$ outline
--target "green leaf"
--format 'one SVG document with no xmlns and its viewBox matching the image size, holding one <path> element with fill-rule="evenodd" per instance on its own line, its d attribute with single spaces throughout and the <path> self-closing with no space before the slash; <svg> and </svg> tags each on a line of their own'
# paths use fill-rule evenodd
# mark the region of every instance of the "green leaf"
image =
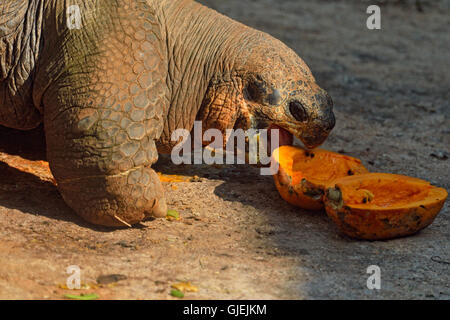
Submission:
<svg viewBox="0 0 450 320">
<path fill-rule="evenodd" d="M 82 294 L 78 295 L 66 294 L 63 296 L 70 299 L 81 300 L 95 300 L 99 298 L 99 297 L 97 294 L 93 293 L 91 294 Z"/>
<path fill-rule="evenodd" d="M 170 295 L 171 295 L 178 298 L 182 298 L 184 297 L 184 293 L 178 290 L 174 289 L 172 291 L 171 289 Z"/>
<path fill-rule="evenodd" d="M 168 219 L 172 219 L 179 220 L 180 219 L 180 215 L 178 211 L 171 209 L 170 208 L 167 212 L 167 217 Z"/>
</svg>

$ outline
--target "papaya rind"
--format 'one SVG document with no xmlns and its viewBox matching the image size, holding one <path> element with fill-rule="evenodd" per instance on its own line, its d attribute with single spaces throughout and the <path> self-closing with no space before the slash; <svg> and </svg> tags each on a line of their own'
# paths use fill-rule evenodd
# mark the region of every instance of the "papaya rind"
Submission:
<svg viewBox="0 0 450 320">
<path fill-rule="evenodd" d="M 274 177 L 275 185 L 281 197 L 286 201 L 292 205 L 300 207 L 304 209 L 316 211 L 321 210 L 324 208 L 322 197 L 318 198 L 313 198 L 305 194 L 302 190 L 301 185 L 292 185 L 290 181 L 290 176 L 280 166 L 278 173 Z M 323 188 L 318 188 L 319 192 L 323 192 Z"/>
</svg>

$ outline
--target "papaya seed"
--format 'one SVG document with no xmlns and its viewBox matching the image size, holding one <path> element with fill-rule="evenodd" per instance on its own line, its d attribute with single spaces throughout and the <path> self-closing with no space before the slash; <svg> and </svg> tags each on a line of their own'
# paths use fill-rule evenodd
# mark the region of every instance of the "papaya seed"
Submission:
<svg viewBox="0 0 450 320">
<path fill-rule="evenodd" d="M 328 188 L 326 196 L 329 201 L 330 206 L 335 210 L 341 208 L 343 204 L 342 193 L 340 189 L 336 187 L 334 188 Z"/>
</svg>

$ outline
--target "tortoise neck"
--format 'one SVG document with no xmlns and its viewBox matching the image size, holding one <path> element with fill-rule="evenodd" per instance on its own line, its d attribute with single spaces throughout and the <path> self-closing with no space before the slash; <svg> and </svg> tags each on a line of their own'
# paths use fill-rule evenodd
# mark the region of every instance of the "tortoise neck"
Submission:
<svg viewBox="0 0 450 320">
<path fill-rule="evenodd" d="M 182 128 L 190 130 L 195 120 L 211 81 L 218 82 L 231 82 L 238 72 L 243 69 L 243 62 L 253 49 L 258 39 L 262 38 L 262 33 L 246 26 L 193 1 L 187 0 L 167 0 L 162 2 L 160 16 L 167 48 L 168 62 L 168 73 L 169 97 L 170 103 L 168 119 L 182 119 L 173 124 L 169 120 L 167 133 L 177 129 Z"/>
</svg>

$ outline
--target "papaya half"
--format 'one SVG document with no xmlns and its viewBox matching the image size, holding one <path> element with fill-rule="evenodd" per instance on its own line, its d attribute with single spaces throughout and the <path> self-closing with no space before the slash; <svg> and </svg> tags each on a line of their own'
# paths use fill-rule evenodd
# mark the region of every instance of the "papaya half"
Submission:
<svg viewBox="0 0 450 320">
<path fill-rule="evenodd" d="M 433 186 L 429 182 L 419 179 L 401 175 L 382 173 L 370 173 L 337 179 L 326 186 L 324 201 L 327 214 L 337 225 L 342 232 L 351 237 L 360 239 L 377 240 L 388 239 L 410 235 L 415 233 L 431 224 L 442 208 L 448 194 L 445 189 Z"/>
<path fill-rule="evenodd" d="M 362 174 L 368 172 L 359 159 L 322 149 L 308 150 L 292 146 L 281 146 L 273 152 L 272 159 L 278 163 L 278 169 L 274 176 L 275 185 L 283 199 L 293 205 L 310 210 L 320 210 L 324 208 L 323 199 L 325 188 L 330 182 L 338 178 Z"/>
</svg>

